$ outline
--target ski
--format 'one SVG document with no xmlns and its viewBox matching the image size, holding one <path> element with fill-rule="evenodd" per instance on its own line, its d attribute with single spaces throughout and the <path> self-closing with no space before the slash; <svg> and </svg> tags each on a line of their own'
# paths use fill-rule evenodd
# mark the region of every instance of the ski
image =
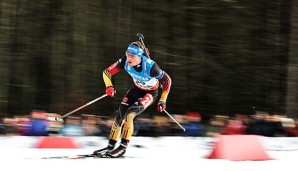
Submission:
<svg viewBox="0 0 298 171">
<path fill-rule="evenodd" d="M 120 159 L 125 158 L 130 158 L 132 157 L 122 156 L 118 158 L 107 158 L 98 156 L 94 154 L 84 154 L 82 155 L 66 156 L 59 156 L 45 157 L 39 158 L 42 159 L 92 159 L 90 158 L 95 159 L 117 159 L 122 158 Z"/>
<path fill-rule="evenodd" d="M 100 158 L 93 154 L 84 154 L 82 155 L 68 156 L 59 156 L 47 157 L 43 157 L 40 159 L 80 159 L 95 158 Z"/>
</svg>

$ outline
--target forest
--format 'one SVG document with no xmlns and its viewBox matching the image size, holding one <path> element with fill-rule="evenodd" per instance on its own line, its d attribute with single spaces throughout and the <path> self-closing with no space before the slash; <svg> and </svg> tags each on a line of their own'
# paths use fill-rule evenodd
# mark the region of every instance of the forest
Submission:
<svg viewBox="0 0 298 171">
<path fill-rule="evenodd" d="M 167 102 L 167 110 L 174 114 L 184 114 L 190 111 L 200 112 L 205 115 L 216 114 L 232 115 L 237 113 L 252 114 L 256 111 L 285 114 L 297 118 L 298 84 L 298 61 L 297 57 L 298 37 L 298 2 L 293 0 L 257 0 L 253 1 L 243 0 L 166 0 L 162 1 L 154 0 L 46 0 L 0 0 L 0 116 L 12 116 L 16 114 L 27 114 L 34 110 L 41 110 L 64 114 L 104 94 L 105 86 L 102 76 L 103 70 L 125 55 L 125 51 L 130 43 L 138 40 L 137 33 L 143 33 L 145 45 L 149 49 L 151 58 L 158 63 L 161 68 L 169 74 L 172 79 L 172 86 Z M 83 109 L 80 113 L 91 113 L 97 115 L 110 115 L 116 110 L 126 92 L 133 84 L 131 77 L 123 70 L 113 77 L 113 83 L 117 91 L 115 99 L 107 97 Z M 144 114 L 157 114 L 155 102 Z"/>
</svg>

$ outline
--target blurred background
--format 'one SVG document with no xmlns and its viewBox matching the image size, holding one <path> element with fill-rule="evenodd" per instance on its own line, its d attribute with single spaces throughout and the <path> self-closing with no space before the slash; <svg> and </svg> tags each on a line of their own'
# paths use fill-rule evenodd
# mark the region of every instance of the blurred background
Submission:
<svg viewBox="0 0 298 171">
<path fill-rule="evenodd" d="M 138 40 L 136 33 L 143 33 L 145 43 L 151 54 L 151 58 L 157 62 L 171 77 L 173 82 L 167 103 L 167 109 L 171 114 L 186 115 L 190 112 L 195 112 L 207 122 L 216 115 L 233 117 L 237 114 L 254 115 L 260 110 L 262 114 L 279 115 L 295 119 L 298 117 L 297 103 L 298 99 L 298 1 L 290 0 L 274 0 L 270 1 L 262 0 L 249 1 L 231 0 L 168 0 L 164 1 L 150 0 L 119 0 L 115 1 L 104 0 L 0 0 L 0 118 L 32 115 L 33 110 L 55 113 L 62 115 L 105 93 L 105 87 L 102 77 L 102 71 L 119 58 L 123 56 L 129 43 Z M 118 94 L 115 99 L 106 98 L 81 110 L 78 115 L 83 113 L 98 116 L 111 116 L 119 104 L 126 92 L 133 84 L 131 78 L 124 70 L 112 78 Z M 147 117 L 166 115 L 156 112 L 156 102 L 141 115 Z"/>
</svg>

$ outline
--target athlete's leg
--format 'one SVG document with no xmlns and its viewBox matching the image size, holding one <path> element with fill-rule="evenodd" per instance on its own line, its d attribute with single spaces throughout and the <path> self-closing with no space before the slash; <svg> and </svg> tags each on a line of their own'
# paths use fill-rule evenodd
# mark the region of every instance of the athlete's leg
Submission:
<svg viewBox="0 0 298 171">
<path fill-rule="evenodd" d="M 140 114 L 149 106 L 153 103 L 155 99 L 152 94 L 148 93 L 145 96 L 136 103 L 129 107 L 126 112 L 125 116 L 126 116 L 125 120 L 124 129 L 122 135 L 122 141 L 126 141 L 128 142 L 132 136 L 134 129 L 134 122 L 133 122 L 135 117 Z"/>
<path fill-rule="evenodd" d="M 95 151 L 94 154 L 99 155 L 105 154 L 108 150 L 109 151 L 113 150 L 117 142 L 120 137 L 122 130 L 122 126 L 124 122 L 126 110 L 136 101 L 137 101 L 137 97 L 134 95 L 136 94 L 135 91 L 138 90 L 134 87 L 127 92 L 127 93 L 123 99 L 117 111 L 115 111 L 114 115 L 116 115 L 115 118 L 114 122 L 111 129 L 109 136 L 109 142 L 107 147 L 102 149 L 98 150 Z"/>
<path fill-rule="evenodd" d="M 109 146 L 114 147 L 116 143 L 120 137 L 122 131 L 122 127 L 125 119 L 127 115 L 127 109 L 131 106 L 136 102 L 140 95 L 140 90 L 135 87 L 132 87 L 126 94 L 123 99 L 119 107 L 119 108 L 115 113 L 116 115 L 114 123 L 113 123 L 109 137 Z"/>
<path fill-rule="evenodd" d="M 119 139 L 121 132 L 121 128 L 123 124 L 123 118 L 121 122 L 121 118 L 120 120 L 121 112 L 121 111 L 122 110 L 118 110 L 114 112 L 114 115 L 116 115 L 116 117 L 112 125 L 111 130 L 109 135 L 109 139 L 108 146 L 104 148 L 94 151 L 93 154 L 100 156 L 105 155 L 105 153 L 114 149 L 118 139 Z M 122 107 L 120 105 L 119 109 Z"/>
<path fill-rule="evenodd" d="M 124 127 L 122 133 L 120 146 L 114 150 L 108 153 L 107 152 L 107 157 L 115 158 L 120 157 L 124 155 L 126 151 L 126 148 L 132 136 L 134 130 L 134 126 L 133 122 L 135 117 L 143 112 L 146 108 L 152 104 L 157 97 L 157 91 L 154 91 L 154 93 L 149 93 L 146 91 L 142 91 L 144 90 L 136 89 L 138 90 L 133 93 L 136 93 L 134 97 L 138 97 L 139 100 L 138 100 L 127 109 L 125 114 Z"/>
</svg>

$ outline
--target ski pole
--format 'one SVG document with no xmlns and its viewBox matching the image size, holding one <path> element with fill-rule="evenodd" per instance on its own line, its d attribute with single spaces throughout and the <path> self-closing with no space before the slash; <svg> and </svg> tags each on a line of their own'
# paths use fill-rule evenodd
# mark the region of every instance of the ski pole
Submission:
<svg viewBox="0 0 298 171">
<path fill-rule="evenodd" d="M 185 130 L 185 128 L 178 122 L 165 110 L 163 111 L 177 124 L 184 132 Z"/>
<path fill-rule="evenodd" d="M 107 94 L 105 94 L 101 96 L 83 105 L 64 115 L 58 118 L 55 118 L 56 121 L 60 121 L 59 120 L 64 118 L 76 112 L 77 111 L 78 111 L 95 102 L 102 99 L 103 98 L 107 96 Z"/>
<path fill-rule="evenodd" d="M 144 38 L 143 34 L 139 33 L 137 33 L 137 37 L 139 37 L 139 39 L 141 42 L 144 48 L 146 54 L 149 59 L 150 59 L 149 53 L 148 53 L 143 40 Z"/>
<path fill-rule="evenodd" d="M 145 45 L 143 40 L 144 38 L 143 34 L 139 33 L 137 33 L 137 37 L 139 37 L 139 39 L 141 42 L 145 50 L 145 52 L 148 58 L 150 59 L 149 53 L 148 53 Z M 185 131 L 185 128 L 174 119 L 165 109 L 164 112 L 176 123 L 177 123 L 180 128 L 184 131 Z"/>
</svg>

